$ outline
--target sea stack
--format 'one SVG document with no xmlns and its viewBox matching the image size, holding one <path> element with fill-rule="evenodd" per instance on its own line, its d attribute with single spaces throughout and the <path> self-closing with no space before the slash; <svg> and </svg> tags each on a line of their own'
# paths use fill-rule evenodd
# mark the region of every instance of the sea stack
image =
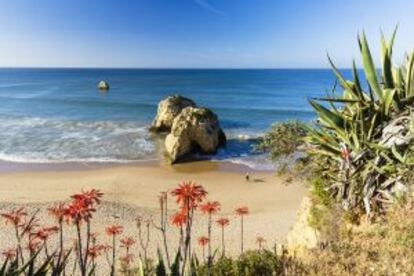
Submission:
<svg viewBox="0 0 414 276">
<path fill-rule="evenodd" d="M 173 122 L 174 118 L 178 116 L 183 109 L 187 107 L 196 107 L 195 102 L 188 98 L 186 98 L 180 95 L 176 94 L 176 95 L 169 96 L 163 100 L 159 102 L 156 116 L 151 124 L 150 131 L 155 132 L 170 132 Z"/>
<path fill-rule="evenodd" d="M 189 158 L 196 153 L 204 153 L 208 154 L 215 153 L 218 149 L 226 144 L 226 137 L 220 126 L 217 115 L 209 109 L 202 107 L 197 107 L 194 101 L 179 95 L 175 95 L 166 98 L 159 103 L 157 114 L 150 129 L 153 132 L 168 132 L 165 141 L 165 147 L 169 160 L 173 164 Z"/>
<path fill-rule="evenodd" d="M 106 81 L 102 80 L 101 80 L 98 84 L 97 86 L 99 90 L 100 90 L 104 91 L 109 90 L 109 85 Z"/>
</svg>

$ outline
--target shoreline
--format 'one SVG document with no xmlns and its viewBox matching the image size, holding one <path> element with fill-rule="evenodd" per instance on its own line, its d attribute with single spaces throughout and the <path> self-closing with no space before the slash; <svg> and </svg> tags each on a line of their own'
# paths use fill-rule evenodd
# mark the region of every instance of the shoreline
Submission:
<svg viewBox="0 0 414 276">
<path fill-rule="evenodd" d="M 226 160 L 198 160 L 171 165 L 161 159 L 152 159 L 150 160 L 143 160 L 120 162 L 43 162 L 45 163 L 16 162 L 4 161 L 0 160 L 0 174 L 4 173 L 23 172 L 29 172 L 68 171 L 79 171 L 101 169 L 124 167 L 170 167 L 179 171 L 186 170 L 187 167 L 193 167 L 204 170 L 215 170 L 225 172 L 272 172 L 272 170 L 253 168 L 246 165 L 233 162 Z"/>
</svg>

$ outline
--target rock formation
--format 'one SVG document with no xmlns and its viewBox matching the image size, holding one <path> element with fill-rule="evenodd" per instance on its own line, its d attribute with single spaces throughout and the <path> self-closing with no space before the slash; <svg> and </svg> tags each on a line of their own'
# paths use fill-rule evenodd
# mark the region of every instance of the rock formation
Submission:
<svg viewBox="0 0 414 276">
<path fill-rule="evenodd" d="M 190 99 L 186 98 L 179 95 L 174 95 L 169 97 L 159 102 L 156 116 L 151 124 L 150 131 L 155 132 L 169 132 L 172 126 L 174 118 L 179 115 L 182 110 L 189 106 L 194 107 L 197 105 Z"/>
<path fill-rule="evenodd" d="M 321 236 L 320 232 L 312 227 L 309 223 L 309 218 L 312 204 L 310 198 L 304 197 L 302 201 L 301 205 L 298 211 L 298 218 L 292 229 L 290 231 L 287 236 L 287 245 L 289 252 L 293 252 L 300 255 L 305 249 L 312 249 L 317 248 L 321 240 Z"/>
<path fill-rule="evenodd" d="M 214 153 L 219 147 L 224 146 L 226 142 L 226 138 L 224 133 L 220 127 L 217 115 L 209 109 L 201 107 L 196 107 L 196 104 L 191 100 L 178 95 L 174 95 L 167 98 L 159 103 L 157 114 L 151 126 L 150 130 L 154 132 L 164 132 L 169 131 L 165 141 L 165 147 L 172 164 L 180 161 L 194 153 Z"/>
<path fill-rule="evenodd" d="M 166 149 L 169 154 L 172 163 L 178 161 L 187 155 L 195 152 L 210 153 L 214 153 L 217 149 L 219 147 L 225 144 L 226 140 L 225 136 L 219 125 L 217 116 L 211 110 L 204 108 L 187 107 L 174 119 L 171 133 L 166 137 L 165 144 Z"/>
</svg>

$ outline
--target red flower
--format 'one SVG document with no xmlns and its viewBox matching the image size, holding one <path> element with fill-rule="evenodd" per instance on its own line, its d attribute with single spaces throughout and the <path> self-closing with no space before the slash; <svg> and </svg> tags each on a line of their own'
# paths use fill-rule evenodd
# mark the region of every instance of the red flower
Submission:
<svg viewBox="0 0 414 276">
<path fill-rule="evenodd" d="M 7 260 L 14 259 L 16 256 L 17 250 L 14 248 L 10 248 L 5 250 L 1 253 Z"/>
<path fill-rule="evenodd" d="M 134 259 L 134 255 L 132 254 L 126 254 L 120 257 L 120 261 L 125 265 L 129 265 L 133 260 Z"/>
<path fill-rule="evenodd" d="M 182 208 L 185 209 L 190 208 L 188 209 L 196 208 L 199 203 L 206 197 L 207 193 L 201 185 L 198 185 L 194 182 L 190 181 L 186 182 L 184 181 L 179 184 L 178 188 L 174 189 L 171 193 L 172 195 L 176 197 L 176 202 L 181 205 Z"/>
<path fill-rule="evenodd" d="M 350 154 L 347 146 L 343 143 L 341 143 L 341 155 L 344 160 L 348 161 L 350 156 Z"/>
<path fill-rule="evenodd" d="M 106 234 L 110 236 L 121 234 L 123 231 L 123 227 L 119 225 L 110 225 L 112 226 L 107 226 L 105 229 Z"/>
<path fill-rule="evenodd" d="M 200 209 L 203 213 L 208 214 L 213 214 L 219 211 L 220 209 L 220 203 L 217 201 L 209 201 L 204 204 L 200 205 Z"/>
<path fill-rule="evenodd" d="M 121 248 L 122 247 L 128 248 L 135 244 L 136 241 L 131 237 L 125 237 L 120 240 L 121 244 Z"/>
<path fill-rule="evenodd" d="M 186 223 L 187 219 L 187 215 L 182 212 L 178 212 L 172 216 L 171 217 L 171 223 L 176 226 L 180 226 L 179 227 Z"/>
<path fill-rule="evenodd" d="M 198 244 L 203 247 L 209 243 L 209 239 L 207 237 L 203 236 L 200 237 L 196 240 L 198 240 Z"/>
<path fill-rule="evenodd" d="M 100 199 L 103 195 L 103 193 L 96 189 L 93 189 L 89 191 L 83 191 L 79 194 L 75 194 L 71 196 L 72 199 L 76 201 L 82 201 L 87 205 L 100 204 Z"/>
<path fill-rule="evenodd" d="M 236 215 L 243 216 L 243 215 L 247 215 L 249 212 L 249 211 L 248 207 L 244 206 L 237 208 L 235 210 Z"/>
<path fill-rule="evenodd" d="M 109 249 L 108 246 L 104 245 L 96 245 L 91 247 L 90 247 L 87 252 L 87 254 L 90 258 L 95 259 L 104 252 L 108 250 Z"/>
<path fill-rule="evenodd" d="M 23 218 L 27 216 L 27 212 L 25 212 L 23 207 L 21 207 L 21 208 L 13 210 L 7 213 L 1 213 L 0 215 L 5 219 L 5 223 L 7 224 L 10 223 L 16 226 L 18 226 L 21 222 Z"/>
<path fill-rule="evenodd" d="M 92 217 L 92 213 L 97 210 L 93 207 L 95 203 L 98 204 L 100 203 L 100 198 L 104 195 L 99 190 L 93 189 L 89 191 L 83 191 L 79 194 L 75 194 L 71 196 L 72 201 L 67 207 L 66 211 L 68 216 L 77 223 L 90 220 Z"/>
<path fill-rule="evenodd" d="M 219 226 L 223 227 L 229 225 L 229 219 L 225 218 L 220 218 L 216 220 L 216 222 Z"/>
<path fill-rule="evenodd" d="M 48 211 L 51 216 L 55 217 L 57 221 L 61 221 L 66 216 L 70 215 L 69 210 L 63 203 L 58 203 L 60 204 L 57 204 L 48 208 Z"/>
<path fill-rule="evenodd" d="M 91 219 L 92 217 L 92 213 L 96 211 L 96 209 L 87 204 L 83 201 L 79 200 L 75 200 L 69 204 L 67 208 L 69 209 L 67 210 L 68 216 L 68 222 L 71 219 L 76 222 L 87 221 Z"/>
<path fill-rule="evenodd" d="M 32 233 L 31 234 L 32 237 L 40 240 L 43 241 L 47 240 L 50 236 L 51 235 L 58 232 L 59 228 L 60 227 L 54 226 L 50 227 L 43 227 Z"/>
</svg>

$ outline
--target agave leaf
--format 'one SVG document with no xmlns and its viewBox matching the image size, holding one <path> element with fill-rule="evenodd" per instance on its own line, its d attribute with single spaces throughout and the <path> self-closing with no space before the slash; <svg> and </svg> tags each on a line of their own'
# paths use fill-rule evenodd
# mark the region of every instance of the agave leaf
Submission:
<svg viewBox="0 0 414 276">
<path fill-rule="evenodd" d="M 365 97 L 362 89 L 361 86 L 357 70 L 355 60 L 353 60 L 352 71 L 353 76 L 356 90 L 358 94 L 361 101 L 364 101 L 365 99 Z"/>
<path fill-rule="evenodd" d="M 364 71 L 368 82 L 371 88 L 378 98 L 381 99 L 383 98 L 383 94 L 378 81 L 377 76 L 376 69 L 373 62 L 368 43 L 366 39 L 365 33 L 363 33 L 359 38 L 360 43 L 361 47 L 361 52 Z"/>
<path fill-rule="evenodd" d="M 413 51 L 408 60 L 406 76 L 406 96 L 407 98 L 414 97 L 414 51 Z"/>
<path fill-rule="evenodd" d="M 401 68 L 393 68 L 393 75 L 394 83 L 394 87 L 398 88 L 402 88 L 403 85 L 402 80 L 403 82 L 402 72 Z M 404 96 L 405 98 L 405 95 Z"/>
<path fill-rule="evenodd" d="M 348 89 L 352 90 L 352 86 L 350 86 L 346 79 L 343 76 L 339 70 L 337 69 L 329 55 L 328 53 L 327 57 L 330 64 L 333 70 L 333 71 L 337 78 L 340 84 L 343 89 Z"/>
<path fill-rule="evenodd" d="M 315 97 L 317 98 L 312 98 L 313 100 L 322 101 L 332 102 L 341 103 L 356 103 L 361 101 L 356 99 L 339 98 L 321 97 Z"/>
<path fill-rule="evenodd" d="M 318 114 L 320 118 L 323 122 L 327 124 L 327 126 L 334 128 L 339 128 L 343 129 L 344 127 L 344 119 L 338 114 L 331 111 L 323 106 L 312 100 L 308 100 Z"/>
<path fill-rule="evenodd" d="M 376 118 L 377 120 L 377 114 L 374 114 L 372 118 L 370 123 L 370 127 L 368 131 L 367 137 L 367 141 L 370 141 L 372 137 L 374 129 L 375 129 L 377 123 Z"/>
<path fill-rule="evenodd" d="M 339 153 L 340 151 L 340 147 L 339 142 L 337 142 L 335 138 L 334 139 L 330 133 L 319 127 L 319 130 L 309 127 L 306 128 L 309 133 L 308 137 L 305 138 L 305 140 L 313 144 L 322 144 L 331 148 L 335 151 Z M 348 138 L 344 132 L 342 131 L 336 130 L 335 133 L 338 137 L 340 139 L 346 143 L 346 144 L 350 144 L 350 142 Z"/>
<path fill-rule="evenodd" d="M 395 40 L 396 34 L 398 30 L 398 23 L 395 28 L 389 41 L 388 47 L 389 55 L 392 56 L 393 45 Z"/>
<path fill-rule="evenodd" d="M 394 86 L 392 72 L 392 60 L 391 62 L 392 56 L 391 57 L 392 52 L 392 46 L 394 38 L 395 32 L 391 40 L 389 45 L 386 43 L 385 38 L 383 33 L 381 31 L 381 51 L 382 71 L 383 79 L 385 88 L 393 88 Z"/>
<path fill-rule="evenodd" d="M 394 96 L 396 92 L 396 89 L 385 89 L 384 92 L 384 96 L 382 104 L 383 104 L 383 111 L 385 116 L 387 116 L 389 115 L 389 111 L 392 103 L 393 103 Z"/>
</svg>

